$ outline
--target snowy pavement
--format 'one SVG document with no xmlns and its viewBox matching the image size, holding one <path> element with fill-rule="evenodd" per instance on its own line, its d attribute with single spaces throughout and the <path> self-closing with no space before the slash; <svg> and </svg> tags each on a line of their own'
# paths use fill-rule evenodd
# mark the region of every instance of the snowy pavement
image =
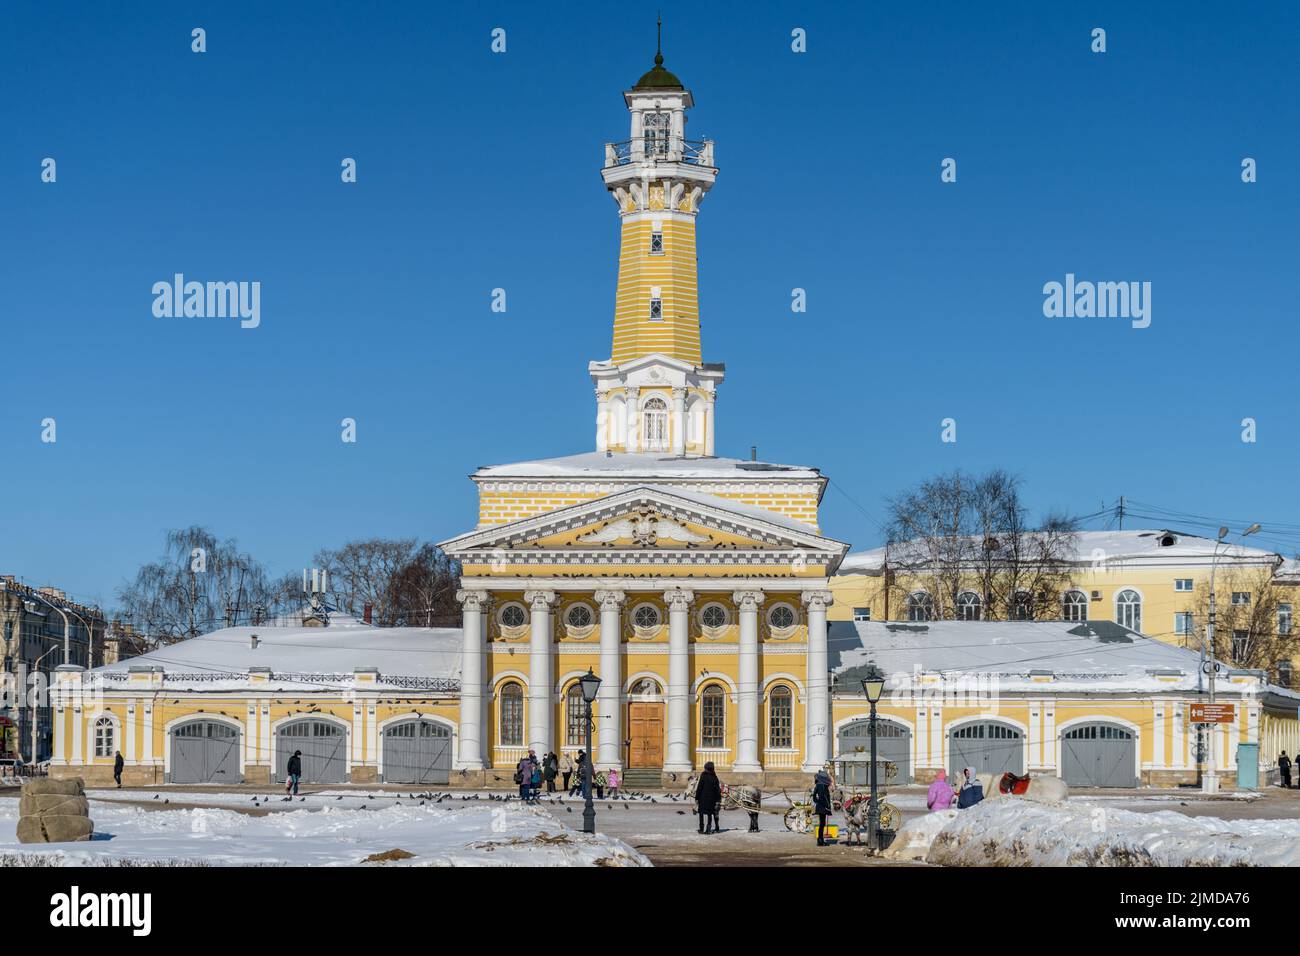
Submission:
<svg viewBox="0 0 1300 956">
<path fill-rule="evenodd" d="M 248 799 L 244 794 L 198 794 L 169 791 L 163 799 L 178 803 L 203 802 L 220 805 L 171 809 L 159 800 L 159 808 L 99 799 L 95 790 L 90 794 L 95 836 L 90 842 L 42 845 L 17 843 L 18 800 L 0 800 L 0 866 L 31 865 L 111 866 L 116 865 L 296 865 L 329 866 L 368 864 L 426 866 L 649 866 L 649 860 L 620 841 L 601 834 L 588 837 L 538 808 L 483 801 L 452 806 L 388 799 L 378 802 L 362 796 L 327 802 L 280 804 L 276 812 L 240 813 Z"/>
</svg>

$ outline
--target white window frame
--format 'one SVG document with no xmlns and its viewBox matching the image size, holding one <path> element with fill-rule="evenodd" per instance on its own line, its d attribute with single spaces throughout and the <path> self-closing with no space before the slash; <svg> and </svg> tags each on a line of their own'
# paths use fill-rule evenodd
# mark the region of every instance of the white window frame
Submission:
<svg viewBox="0 0 1300 956">
<path fill-rule="evenodd" d="M 93 730 L 94 757 L 112 757 L 116 750 L 116 723 L 111 717 L 103 716 L 96 719 Z M 106 747 L 101 747 L 101 741 L 105 737 L 107 742 Z M 106 729 L 106 734 L 101 733 Z"/>
<path fill-rule="evenodd" d="M 730 612 L 726 605 L 716 601 L 707 603 L 699 610 L 698 619 L 702 631 L 709 635 L 715 635 L 727 627 L 731 622 Z M 722 613 L 722 623 L 711 625 L 705 621 L 706 613 L 716 609 Z"/>
<path fill-rule="evenodd" d="M 1174 590 L 1177 592 L 1190 592 L 1194 590 L 1194 579 L 1188 578 L 1176 578 L 1174 584 Z"/>
<path fill-rule="evenodd" d="M 668 403 L 659 395 L 651 395 L 642 405 L 642 434 L 643 446 L 646 451 L 664 452 L 669 450 L 669 412 Z"/>
<path fill-rule="evenodd" d="M 1277 619 L 1277 633 L 1280 635 L 1288 635 L 1292 633 L 1293 623 L 1293 605 L 1289 602 L 1281 602 L 1278 604 Z"/>
<path fill-rule="evenodd" d="M 1251 592 L 1239 592 L 1235 591 L 1231 593 L 1231 602 L 1232 606 L 1249 606 L 1251 602 Z"/>
<path fill-rule="evenodd" d="M 1117 623 L 1136 632 L 1141 633 L 1143 601 L 1141 593 L 1133 588 L 1123 588 L 1116 592 L 1114 601 L 1115 607 L 1115 619 Z M 1121 603 L 1121 599 L 1127 594 L 1133 595 L 1134 600 Z"/>
<path fill-rule="evenodd" d="M 1062 621 L 1077 623 L 1086 623 L 1088 619 L 1088 613 L 1089 597 L 1085 592 L 1076 588 L 1068 590 L 1062 597 Z M 1078 611 L 1078 616 L 1071 616 L 1071 609 Z M 1077 600 L 1072 600 L 1071 596 L 1077 596 Z"/>
<path fill-rule="evenodd" d="M 799 624 L 799 612 L 787 602 L 778 602 L 768 608 L 765 617 L 769 629 L 775 636 L 788 636 Z M 773 619 L 777 612 L 783 609 L 789 611 L 792 621 L 786 625 L 777 625 Z"/>
<path fill-rule="evenodd" d="M 528 608 L 519 601 L 508 601 L 501 606 L 497 613 L 497 623 L 503 633 L 516 633 L 520 632 L 529 626 L 530 616 Z M 512 625 L 505 622 L 505 613 L 512 607 L 519 609 L 523 615 L 522 624 Z"/>
<path fill-rule="evenodd" d="M 853 620 L 856 622 L 871 622 L 871 607 L 854 607 L 853 612 Z"/>
<path fill-rule="evenodd" d="M 1194 634 L 1194 613 L 1189 611 L 1175 612 L 1174 633 L 1180 636 L 1188 636 Z"/>
<path fill-rule="evenodd" d="M 928 622 L 934 620 L 934 600 L 924 589 L 909 593 L 906 604 L 907 610 L 907 621 L 912 622 Z"/>
<path fill-rule="evenodd" d="M 649 321 L 663 321 L 663 305 L 661 296 L 657 294 L 652 294 L 649 303 Z"/>
<path fill-rule="evenodd" d="M 977 621 L 982 620 L 983 600 L 977 592 L 966 590 L 959 593 L 956 600 L 955 611 L 957 620 L 966 621 Z M 974 609 L 974 616 L 969 615 L 970 609 Z"/>
</svg>

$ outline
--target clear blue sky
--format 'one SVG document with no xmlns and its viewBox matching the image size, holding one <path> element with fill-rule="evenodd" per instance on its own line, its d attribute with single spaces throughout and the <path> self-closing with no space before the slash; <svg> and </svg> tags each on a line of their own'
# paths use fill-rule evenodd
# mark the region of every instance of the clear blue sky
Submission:
<svg viewBox="0 0 1300 956">
<path fill-rule="evenodd" d="M 621 94 L 652 63 L 656 4 L 6 3 L 0 28 L 0 268 L 5 323 L 0 346 L 0 570 L 111 605 L 116 586 L 159 552 L 164 530 L 197 522 L 238 541 L 277 572 L 301 568 L 317 548 L 372 534 L 440 540 L 475 524 L 474 467 L 591 449 L 595 402 L 585 363 L 609 355 L 617 250 L 617 214 L 598 177 L 603 143 L 628 136 Z M 697 95 L 688 132 L 716 139 L 720 179 L 701 210 L 699 245 L 705 357 L 729 367 L 719 407 L 719 453 L 819 466 L 835 480 L 822 506 L 825 531 L 862 548 L 880 543 L 879 531 L 838 489 L 880 518 L 883 498 L 940 469 L 1004 467 L 1024 475 L 1033 508 L 1090 513 L 1121 495 L 1196 514 L 1300 525 L 1295 371 L 1300 203 L 1300 9 L 1294 4 L 664 4 L 666 62 Z M 242 331 L 234 319 L 154 319 L 150 286 L 178 271 L 193 279 L 261 281 L 261 328 Z M 1135 331 L 1122 319 L 1045 319 L 1041 286 L 1070 272 L 1083 279 L 1152 282 L 1152 327 Z M 342 157 L 358 159 L 359 183 L 339 182 Z M 508 289 L 508 314 L 488 310 L 493 287 Z M 958 159 L 958 183 L 940 183 L 942 158 Z M 341 418 L 358 420 L 358 443 L 339 441 Z M 1107 29 L 1108 53 L 1090 53 L 1090 30 Z M 958 420 L 958 443 L 940 443 L 942 418 Z M 489 52 L 492 28 L 507 29 L 507 54 Z M 207 29 L 208 53 L 189 52 L 194 26 Z M 40 183 L 40 161 L 57 159 L 58 183 Z M 791 288 L 807 289 L 808 312 L 790 312 Z M 1258 160 L 1259 183 L 1240 182 L 1245 156 Z M 807 29 L 808 53 L 790 52 L 792 28 Z M 1258 419 L 1258 443 L 1239 440 L 1245 416 Z M 43 418 L 57 419 L 57 444 L 40 442 Z"/>
</svg>

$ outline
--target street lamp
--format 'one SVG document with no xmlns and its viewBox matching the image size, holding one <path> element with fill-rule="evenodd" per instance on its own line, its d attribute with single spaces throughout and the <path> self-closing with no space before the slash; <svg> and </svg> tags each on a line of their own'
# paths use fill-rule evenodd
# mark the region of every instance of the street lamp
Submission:
<svg viewBox="0 0 1300 956">
<path fill-rule="evenodd" d="M 868 824 L 869 846 L 873 851 L 879 850 L 879 807 L 877 796 L 877 704 L 882 696 L 886 681 L 882 674 L 862 679 L 864 693 L 870 705 L 870 714 L 869 723 L 871 746 L 870 780 L 870 797 L 868 811 Z"/>
<path fill-rule="evenodd" d="M 1212 560 L 1206 637 L 1202 647 L 1202 670 L 1209 677 L 1209 702 L 1212 706 L 1215 702 L 1216 678 L 1219 668 L 1216 656 L 1215 635 L 1216 613 L 1215 575 L 1220 546 L 1229 533 L 1228 526 L 1221 526 L 1216 541 Z M 1207 735 L 1209 744 L 1202 784 L 1202 793 L 1215 795 L 1219 790 L 1216 763 L 1216 753 L 1218 738 L 1218 724 L 1211 724 Z M 1253 523 L 1240 534 L 1242 539 L 1259 531 L 1262 525 Z M 1208 661 L 1205 645 L 1208 644 Z"/>
<path fill-rule="evenodd" d="M 583 814 L 583 832 L 595 834 L 595 812 L 592 798 L 594 767 L 592 744 L 592 704 L 596 699 L 601 680 L 589 667 L 588 673 L 579 679 L 581 693 L 585 703 L 586 739 L 586 760 L 584 764 L 585 802 Z"/>
</svg>

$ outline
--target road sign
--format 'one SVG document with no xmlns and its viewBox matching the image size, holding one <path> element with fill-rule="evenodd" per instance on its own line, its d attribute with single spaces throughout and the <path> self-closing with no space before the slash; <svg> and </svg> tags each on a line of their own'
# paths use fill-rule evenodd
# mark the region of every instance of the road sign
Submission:
<svg viewBox="0 0 1300 956">
<path fill-rule="evenodd" d="M 1191 703 L 1190 708 L 1190 722 L 1197 723 L 1218 724 L 1235 722 L 1235 705 L 1231 703 Z"/>
</svg>

